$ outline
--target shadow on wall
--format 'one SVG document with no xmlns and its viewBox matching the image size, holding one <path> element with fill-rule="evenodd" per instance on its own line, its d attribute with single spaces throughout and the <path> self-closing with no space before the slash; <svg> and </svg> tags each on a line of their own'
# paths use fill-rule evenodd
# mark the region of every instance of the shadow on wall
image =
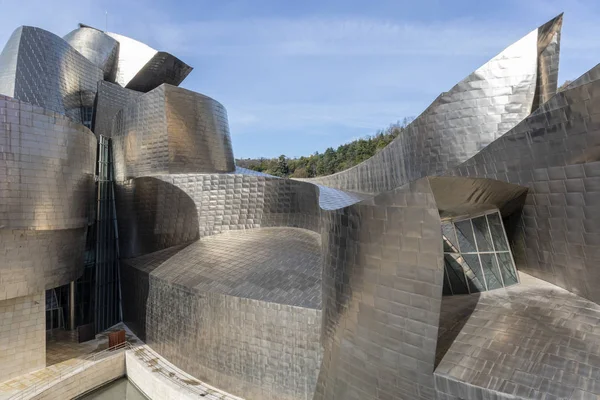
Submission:
<svg viewBox="0 0 600 400">
<path fill-rule="evenodd" d="M 122 258 L 130 258 L 190 242 L 199 239 L 199 217 L 195 202 L 187 193 L 178 187 L 166 181 L 151 177 L 143 177 L 133 180 L 129 180 L 116 185 L 116 193 L 117 211 L 119 223 L 120 250 Z"/>
</svg>

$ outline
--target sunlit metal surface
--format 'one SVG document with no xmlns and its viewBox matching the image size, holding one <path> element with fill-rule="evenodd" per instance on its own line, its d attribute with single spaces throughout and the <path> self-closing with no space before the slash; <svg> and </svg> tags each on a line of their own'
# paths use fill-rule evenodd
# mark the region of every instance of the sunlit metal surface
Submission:
<svg viewBox="0 0 600 400">
<path fill-rule="evenodd" d="M 247 175 L 221 174 L 175 174 L 138 178 L 122 182 L 117 187 L 117 205 L 121 243 L 120 247 L 122 256 L 127 257 L 137 256 L 226 231 L 274 226 L 287 226 L 319 231 L 319 209 L 316 188 L 310 184 L 275 178 Z"/>
<path fill-rule="evenodd" d="M 69 116 L 74 121 L 83 122 L 82 107 L 89 107 L 93 106 L 98 81 L 103 79 L 103 71 L 91 62 L 58 36 L 38 28 L 24 26 L 19 28 L 14 32 L 0 55 L 0 94 L 6 95 L 31 104 Z"/>
<path fill-rule="evenodd" d="M 597 329 L 597 322 L 600 318 L 600 306 L 548 283 L 521 273 L 521 284 L 506 289 L 482 293 L 474 296 L 457 296 L 445 297 L 442 304 L 438 344 L 438 365 L 435 372 L 435 378 L 438 398 L 451 400 L 496 398 L 501 399 L 532 399 L 541 398 L 564 399 L 592 399 L 598 397 L 598 357 L 594 350 L 600 346 L 600 337 L 592 332 Z"/>
<path fill-rule="evenodd" d="M 533 31 L 489 61 L 447 92 L 443 93 L 391 143 L 373 157 L 354 167 L 330 176 L 310 179 L 308 181 L 343 190 L 367 193 L 378 193 L 389 190 L 425 176 L 440 174 L 466 160 L 512 128 L 532 112 L 538 103 L 551 97 L 556 92 L 560 30 L 562 23 L 562 15 Z"/>
<path fill-rule="evenodd" d="M 94 123 L 93 130 L 97 136 L 102 135 L 107 137 L 111 137 L 113 120 L 117 113 L 130 102 L 143 94 L 143 93 L 124 88 L 116 84 L 104 81 L 99 81 L 98 85 Z"/>
<path fill-rule="evenodd" d="M 119 111 L 113 121 L 112 135 L 114 146 L 116 180 L 121 180 L 149 175 L 162 174 L 216 172 L 230 172 L 235 169 L 226 111 L 222 105 L 211 98 L 180 88 L 164 84 L 129 103 L 126 107 Z"/>
<path fill-rule="evenodd" d="M 83 268 L 83 254 L 89 207 L 93 198 L 96 139 L 92 133 L 82 125 L 73 122 L 65 116 L 6 96 L 0 96 L 0 115 L 5 121 L 0 127 L 0 237 L 0 300 L 37 293 L 45 289 L 65 284 L 77 277 Z"/>
<path fill-rule="evenodd" d="M 596 149 L 600 143 L 596 110 L 600 107 L 600 81 L 590 78 L 598 75 L 598 66 L 581 78 L 579 84 L 556 95 L 520 124 L 452 172 L 457 175 L 473 177 L 485 177 L 515 183 L 529 188 L 527 199 L 521 216 L 515 221 L 513 250 L 518 269 L 557 285 L 599 303 L 600 293 L 595 289 L 600 279 L 597 266 L 600 244 L 600 224 L 597 217 L 598 207 L 600 203 L 600 152 Z"/>
<path fill-rule="evenodd" d="M 114 33 L 109 32 L 105 33 L 120 43 L 120 46 L 117 64 L 117 71 L 116 82 L 124 87 L 139 91 L 149 91 L 164 83 L 175 85 L 179 85 L 191 71 L 192 68 L 171 54 L 164 52 L 159 52 L 145 44 L 125 36 Z"/>
<path fill-rule="evenodd" d="M 119 42 L 97 29 L 80 25 L 79 28 L 72 31 L 63 37 L 65 41 L 95 65 L 103 71 L 104 80 L 114 82 L 116 78 L 117 68 L 117 63 L 119 52 Z"/>
</svg>

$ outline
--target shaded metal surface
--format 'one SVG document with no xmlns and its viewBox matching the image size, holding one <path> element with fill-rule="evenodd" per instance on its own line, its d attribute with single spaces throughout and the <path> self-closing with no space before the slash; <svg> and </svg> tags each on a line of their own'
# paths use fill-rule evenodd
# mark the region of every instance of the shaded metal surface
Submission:
<svg viewBox="0 0 600 400">
<path fill-rule="evenodd" d="M 442 242 L 438 212 L 428 180 L 423 179 L 376 197 L 372 200 L 350 206 L 340 210 L 324 213 L 322 233 L 324 255 L 323 288 L 323 342 L 325 349 L 314 399 L 432 399 L 434 395 L 433 374 L 443 277 Z"/>
<path fill-rule="evenodd" d="M 440 362 L 434 374 L 439 398 L 448 400 L 493 398 L 498 399 L 528 399 L 541 398 L 564 399 L 592 399 L 600 396 L 600 383 L 598 379 L 600 360 L 597 350 L 600 345 L 600 336 L 597 331 L 600 318 L 600 306 L 548 283 L 521 273 L 521 284 L 506 289 L 482 293 L 477 295 L 443 297 L 438 343 L 438 358 Z"/>
<path fill-rule="evenodd" d="M 562 14 L 530 33 L 479 68 L 447 92 L 443 93 L 390 144 L 371 158 L 352 168 L 329 176 L 309 179 L 308 181 L 342 190 L 367 193 L 378 193 L 392 189 L 425 176 L 441 174 L 447 169 L 459 165 L 509 130 L 531 113 L 532 109 L 537 106 L 537 99 L 542 101 L 555 94 L 558 69 L 559 31 L 562 24 Z"/>
<path fill-rule="evenodd" d="M 117 71 L 116 82 L 122 86 L 139 91 L 149 91 L 164 83 L 175 85 L 179 85 L 191 71 L 192 68 L 171 54 L 164 52 L 159 52 L 145 44 L 128 37 L 114 33 L 106 32 L 107 35 L 118 41 L 120 46 L 117 64 Z"/>
<path fill-rule="evenodd" d="M 98 136 L 102 135 L 106 137 L 111 137 L 112 131 L 113 120 L 117 113 L 129 103 L 143 94 L 143 93 L 124 88 L 116 84 L 105 81 L 99 81 L 98 85 L 93 128 L 94 133 Z"/>
<path fill-rule="evenodd" d="M 115 176 L 118 181 L 147 175 L 162 174 L 217 172 L 230 172 L 235 169 L 226 111 L 221 104 L 210 98 L 190 91 L 165 84 L 133 100 L 117 114 L 113 121 L 112 137 L 115 155 Z"/>
<path fill-rule="evenodd" d="M 596 286 L 600 279 L 600 271 L 597 266 L 600 255 L 600 224 L 598 218 L 600 199 L 600 153 L 597 149 L 600 144 L 600 80 L 581 80 L 580 85 L 559 93 L 516 127 L 459 167 L 449 173 L 462 176 L 491 178 L 529 187 L 526 203 L 514 229 L 512 244 L 517 268 L 596 302 L 600 302 L 600 296 Z M 584 74 L 589 77 L 596 72 Z"/>
<path fill-rule="evenodd" d="M 116 187 L 117 209 L 121 242 L 120 249 L 123 257 L 134 257 L 225 231 L 273 226 L 299 227 L 315 231 L 319 230 L 319 210 L 316 187 L 309 184 L 282 179 L 248 175 L 220 174 L 173 174 L 139 178 L 119 183 Z"/>
<path fill-rule="evenodd" d="M 228 295 L 302 307 L 321 309 L 321 243 L 319 234 L 311 231 L 294 228 L 263 228 L 241 231 L 232 231 L 198 241 L 191 244 L 178 252 L 153 271 L 153 276 L 171 284 L 187 287 L 196 291 L 221 293 Z"/>
<path fill-rule="evenodd" d="M 93 197 L 96 138 L 88 129 L 64 116 L 6 96 L 0 96 L 0 116 L 5 122 L 0 127 L 0 300 L 33 294 L 68 283 L 76 279 L 83 269 L 83 253 L 85 241 L 85 230 L 88 220 L 89 205 Z"/>
<path fill-rule="evenodd" d="M 97 29 L 80 25 L 80 27 L 72 31 L 63 37 L 65 41 L 95 65 L 103 71 L 103 76 L 104 80 L 114 82 L 116 78 L 117 68 L 117 63 L 119 52 L 119 42 Z"/>
<path fill-rule="evenodd" d="M 81 123 L 85 120 L 85 116 L 82 112 L 82 108 L 93 106 L 98 81 L 103 79 L 103 71 L 77 51 L 61 38 L 47 31 L 37 28 L 24 26 L 19 28 L 14 32 L 0 55 L 0 93 L 52 111 L 67 115 L 73 120 Z"/>
</svg>

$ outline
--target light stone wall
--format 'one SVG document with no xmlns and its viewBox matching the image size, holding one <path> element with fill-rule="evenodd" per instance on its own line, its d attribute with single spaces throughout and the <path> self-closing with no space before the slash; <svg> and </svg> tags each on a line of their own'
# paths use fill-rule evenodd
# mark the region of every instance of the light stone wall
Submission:
<svg viewBox="0 0 600 400">
<path fill-rule="evenodd" d="M 28 373 L 45 367 L 46 346 L 45 329 L 45 313 L 44 292 L 0 301 L 0 383 L 14 377 Z"/>
<path fill-rule="evenodd" d="M 32 400 L 42 400 L 71 399 L 108 383 L 124 376 L 126 372 L 125 363 L 125 352 L 121 351 L 114 355 L 98 361 L 81 371 L 77 371 L 71 376 L 50 387 L 46 390 L 31 397 Z"/>
</svg>

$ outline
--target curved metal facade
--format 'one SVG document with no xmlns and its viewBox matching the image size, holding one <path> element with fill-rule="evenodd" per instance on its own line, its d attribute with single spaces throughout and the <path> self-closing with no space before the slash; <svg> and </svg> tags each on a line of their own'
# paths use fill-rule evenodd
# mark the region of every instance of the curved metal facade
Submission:
<svg viewBox="0 0 600 400">
<path fill-rule="evenodd" d="M 83 267 L 83 252 L 90 205 L 93 199 L 96 138 L 88 129 L 64 116 L 5 96 L 0 96 L 0 115 L 4 115 L 6 123 L 0 125 L 0 178 L 0 232 L 3 251 L 0 266 L 0 299 L 28 295 L 67 283 L 79 275 Z"/>
<path fill-rule="evenodd" d="M 556 95 L 562 14 L 516 42 L 441 96 L 386 148 L 362 164 L 331 176 L 298 183 L 235 167 L 225 107 L 211 98 L 169 85 L 183 80 L 191 68 L 172 56 L 125 37 L 82 26 L 62 39 L 37 28 L 19 27 L 0 55 L 0 90 L 19 99 L 0 97 L 0 230 L 0 302 L 19 297 L 19 304 L 32 304 L 41 290 L 64 284 L 80 275 L 93 179 L 96 138 L 80 124 L 79 108 L 95 106 L 94 129 L 104 145 L 112 135 L 120 248 L 124 320 L 163 356 L 198 378 L 250 400 L 355 400 L 497 398 L 593 398 L 600 393 L 600 335 L 596 334 L 600 313 L 598 292 L 600 249 L 600 98 L 600 67 L 594 68 Z M 484 213 L 490 240 L 506 233 L 519 271 L 522 283 L 495 291 L 481 263 L 481 276 L 464 274 L 466 292 L 472 292 L 467 279 L 480 279 L 486 292 L 462 296 L 442 296 L 445 276 L 442 228 L 451 221 L 472 221 L 475 251 L 446 251 L 459 258 L 474 252 L 480 260 L 510 256 L 508 246 L 481 248 L 473 226 Z M 111 200 L 110 148 L 102 146 L 99 201 Z M 0 328 L 0 343 L 21 333 Z M 26 370 L 0 354 L 4 366 Z M 110 211 L 102 219 L 113 223 Z"/>
<path fill-rule="evenodd" d="M 356 166 L 333 175 L 306 180 L 318 184 L 348 191 L 368 193 L 378 193 L 392 189 L 425 176 L 436 175 L 465 161 L 512 128 L 531 113 L 538 101 L 546 100 L 555 93 L 558 73 L 558 53 L 562 16 L 558 16 L 509 47 L 467 77 L 447 92 L 443 93 L 391 143 L 373 157 Z"/>
<path fill-rule="evenodd" d="M 179 85 L 191 71 L 192 68 L 171 54 L 164 52 L 159 52 L 145 44 L 125 36 L 114 33 L 107 32 L 106 34 L 118 41 L 120 45 L 119 55 L 117 63 L 117 71 L 116 82 L 123 87 L 138 91 L 149 91 L 164 83 L 174 85 Z"/>
<path fill-rule="evenodd" d="M 63 37 L 66 42 L 85 57 L 91 62 L 102 70 L 104 74 L 104 80 L 114 82 L 116 78 L 117 70 L 117 63 L 119 52 L 119 42 L 97 29 L 80 25 L 80 27 L 72 31 Z"/>
<path fill-rule="evenodd" d="M 98 81 L 102 80 L 104 74 L 101 70 L 62 39 L 54 34 L 38 28 L 24 26 L 19 28 L 14 32 L 0 55 L 0 93 L 37 106 L 63 114 L 78 122 L 83 122 L 82 107 L 89 107 L 93 106 Z"/>
<path fill-rule="evenodd" d="M 221 104 L 210 98 L 190 91 L 165 84 L 137 98 L 121 110 L 114 119 L 112 134 L 115 151 L 115 175 L 118 182 L 127 179 L 158 174 L 230 172 L 235 169 L 226 111 Z"/>
</svg>

